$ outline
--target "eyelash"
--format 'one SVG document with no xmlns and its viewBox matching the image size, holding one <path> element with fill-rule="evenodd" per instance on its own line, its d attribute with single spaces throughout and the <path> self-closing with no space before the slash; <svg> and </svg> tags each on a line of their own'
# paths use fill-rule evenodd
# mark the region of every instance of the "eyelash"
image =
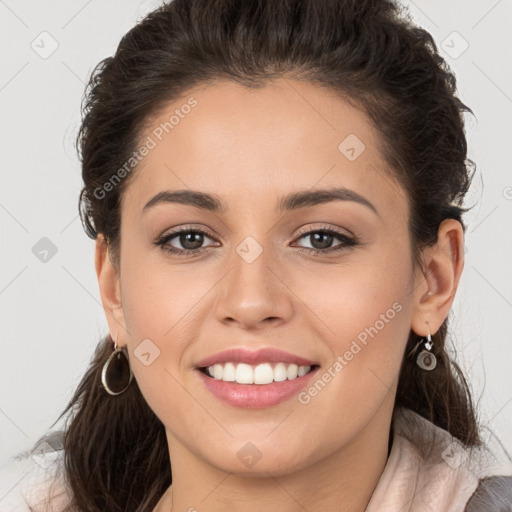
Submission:
<svg viewBox="0 0 512 512">
<path fill-rule="evenodd" d="M 333 235 L 343 242 L 343 243 L 333 248 L 323 249 L 317 249 L 301 247 L 300 250 L 317 255 L 340 251 L 358 245 L 357 239 L 335 230 L 326 228 L 321 228 L 298 233 L 297 239 L 299 239 L 315 233 L 320 233 Z M 185 233 L 195 233 L 205 235 L 209 238 L 216 240 L 210 233 L 204 230 L 196 228 L 182 228 L 182 229 L 169 233 L 159 238 L 154 244 L 169 253 L 184 256 L 201 253 L 209 248 L 201 248 L 192 250 L 184 249 L 178 249 L 171 247 L 164 247 L 168 242 L 179 235 Z"/>
</svg>

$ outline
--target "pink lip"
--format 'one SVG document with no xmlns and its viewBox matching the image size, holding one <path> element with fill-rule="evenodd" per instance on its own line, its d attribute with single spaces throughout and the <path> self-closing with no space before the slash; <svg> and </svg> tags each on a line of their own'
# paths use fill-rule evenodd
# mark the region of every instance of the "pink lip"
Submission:
<svg viewBox="0 0 512 512">
<path fill-rule="evenodd" d="M 203 382 L 208 390 L 219 399 L 228 404 L 237 407 L 248 409 L 261 409 L 276 405 L 296 395 L 306 386 L 313 376 L 319 371 L 319 366 L 305 375 L 295 379 L 261 385 L 253 384 L 239 384 L 235 382 L 226 382 L 209 377 L 201 371 L 197 370 L 199 377 Z"/>
<path fill-rule="evenodd" d="M 256 364 L 268 362 L 281 362 L 289 364 L 296 364 L 299 366 L 312 366 L 316 364 L 315 362 L 293 354 L 277 349 L 269 348 L 265 348 L 254 351 L 249 349 L 240 347 L 228 349 L 208 357 L 200 361 L 196 366 L 200 368 L 211 366 L 218 363 L 232 362 L 237 363 Z"/>
</svg>

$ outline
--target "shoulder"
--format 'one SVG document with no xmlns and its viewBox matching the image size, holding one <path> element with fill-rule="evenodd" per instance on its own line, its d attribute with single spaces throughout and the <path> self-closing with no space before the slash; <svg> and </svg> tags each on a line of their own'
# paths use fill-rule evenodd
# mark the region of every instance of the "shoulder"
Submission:
<svg viewBox="0 0 512 512">
<path fill-rule="evenodd" d="M 394 512 L 402 507 L 411 512 L 434 510 L 446 512 L 510 512 L 511 506 L 499 508 L 502 503 L 509 503 L 511 493 L 512 465 L 503 453 L 494 452 L 486 445 L 483 449 L 467 448 L 447 431 L 438 427 L 420 415 L 409 409 L 401 408 L 394 411 L 392 420 L 393 434 L 393 443 L 389 457 L 371 500 L 366 512 Z"/>
<path fill-rule="evenodd" d="M 469 500 L 464 512 L 510 512 L 512 509 L 512 476 L 508 475 L 494 475 L 485 477 L 480 480 L 477 488 Z"/>
<path fill-rule="evenodd" d="M 482 447 L 470 448 L 464 445 L 447 431 L 433 424 L 418 414 L 408 409 L 400 409 L 394 417 L 393 423 L 402 444 L 407 446 L 413 459 L 418 462 L 418 480 L 423 481 L 430 496 L 422 501 L 436 503 L 435 510 L 458 510 L 468 512 L 510 512 L 512 508 L 512 463 L 509 455 L 495 437 L 486 438 Z"/>
<path fill-rule="evenodd" d="M 64 453 L 61 447 L 55 447 L 58 432 L 43 438 L 34 449 L 19 453 L 0 466 L 0 512 L 62 512 L 70 502 L 70 495 L 65 483 L 63 466 L 64 458 Z"/>
</svg>

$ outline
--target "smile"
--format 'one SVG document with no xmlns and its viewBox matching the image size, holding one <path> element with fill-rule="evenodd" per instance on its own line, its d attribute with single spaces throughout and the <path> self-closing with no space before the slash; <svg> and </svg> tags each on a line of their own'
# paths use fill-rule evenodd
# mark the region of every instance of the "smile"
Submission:
<svg viewBox="0 0 512 512">
<path fill-rule="evenodd" d="M 243 363 L 227 362 L 223 364 L 215 364 L 202 369 L 203 372 L 216 380 L 220 380 L 226 382 L 235 382 L 238 384 L 247 384 L 266 385 L 275 382 L 283 382 L 289 380 L 293 380 L 302 377 L 311 371 L 312 366 L 304 365 L 290 364 L 282 362 L 268 362 L 252 365 Z"/>
<path fill-rule="evenodd" d="M 321 368 L 317 365 L 307 366 L 300 366 L 293 364 L 278 363 L 273 367 L 271 363 L 261 363 L 255 366 L 244 363 L 235 363 L 228 362 L 223 364 L 217 363 L 211 366 L 196 369 L 196 373 L 209 393 L 224 403 L 237 408 L 248 409 L 261 409 L 271 407 L 288 400 L 292 399 L 309 385 L 311 381 Z M 227 380 L 234 376 L 234 380 Z"/>
</svg>

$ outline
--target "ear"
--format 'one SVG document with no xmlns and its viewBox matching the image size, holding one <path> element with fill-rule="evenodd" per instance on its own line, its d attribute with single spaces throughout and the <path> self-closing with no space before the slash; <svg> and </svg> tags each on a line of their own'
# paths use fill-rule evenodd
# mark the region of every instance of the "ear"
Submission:
<svg viewBox="0 0 512 512">
<path fill-rule="evenodd" d="M 113 340 L 118 340 L 118 346 L 123 346 L 122 339 L 126 332 L 124 313 L 122 308 L 120 284 L 118 271 L 112 264 L 107 244 L 103 235 L 99 233 L 96 240 L 95 253 L 95 266 L 100 292 L 102 304 L 105 312 L 111 336 Z"/>
<path fill-rule="evenodd" d="M 448 315 L 453 302 L 464 265 L 464 234 L 462 226 L 459 222 L 453 219 L 446 219 L 439 226 L 437 243 L 424 249 L 422 253 L 423 269 L 418 272 L 415 288 L 414 308 L 411 328 L 418 336 L 427 336 L 429 329 L 432 335 L 436 333 Z"/>
</svg>

